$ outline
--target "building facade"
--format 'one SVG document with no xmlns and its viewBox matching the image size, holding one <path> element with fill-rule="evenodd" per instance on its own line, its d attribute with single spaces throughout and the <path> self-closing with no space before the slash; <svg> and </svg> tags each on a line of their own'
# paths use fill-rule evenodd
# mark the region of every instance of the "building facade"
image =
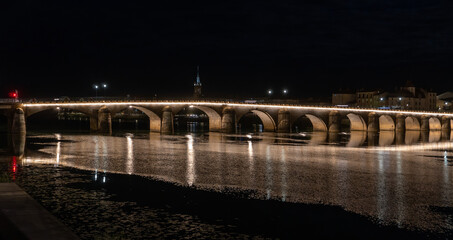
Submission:
<svg viewBox="0 0 453 240">
<path fill-rule="evenodd" d="M 398 90 L 394 92 L 385 92 L 376 90 L 372 91 L 357 91 L 355 97 L 356 99 L 355 106 L 363 108 L 393 109 L 410 110 L 439 111 L 437 95 L 435 92 L 428 91 L 424 89 L 414 87 L 409 81 L 404 88 L 403 86 Z M 337 105 L 340 101 L 339 98 L 346 97 L 339 94 L 333 93 L 332 100 L 333 105 Z"/>
</svg>

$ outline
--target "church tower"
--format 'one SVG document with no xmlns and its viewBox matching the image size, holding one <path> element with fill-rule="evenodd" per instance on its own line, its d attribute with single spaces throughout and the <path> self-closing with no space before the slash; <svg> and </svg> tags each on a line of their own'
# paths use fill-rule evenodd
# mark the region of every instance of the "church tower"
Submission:
<svg viewBox="0 0 453 240">
<path fill-rule="evenodd" d="M 197 74 L 196 81 L 194 83 L 194 92 L 193 97 L 197 99 L 202 97 L 202 85 L 200 80 L 199 71 L 199 66 L 197 66 Z"/>
</svg>

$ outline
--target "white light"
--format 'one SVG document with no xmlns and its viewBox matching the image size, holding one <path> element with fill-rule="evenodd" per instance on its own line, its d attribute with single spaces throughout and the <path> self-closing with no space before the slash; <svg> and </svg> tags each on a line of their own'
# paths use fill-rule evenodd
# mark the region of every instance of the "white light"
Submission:
<svg viewBox="0 0 453 240">
<path fill-rule="evenodd" d="M 129 108 L 132 108 L 132 106 L 129 106 Z"/>
<path fill-rule="evenodd" d="M 60 107 L 56 107 L 57 110 L 60 110 Z"/>
<path fill-rule="evenodd" d="M 288 92 L 287 89 L 284 89 L 283 92 L 285 94 Z"/>
<path fill-rule="evenodd" d="M 272 90 L 268 90 L 268 94 L 272 94 Z"/>
<path fill-rule="evenodd" d="M 191 105 L 188 107 L 192 108 L 195 106 Z"/>
<path fill-rule="evenodd" d="M 125 105 L 130 106 L 130 104 L 143 106 L 152 105 L 174 106 L 195 105 L 218 106 L 242 107 L 263 108 L 276 108 L 278 109 L 283 107 L 288 109 L 309 110 L 325 110 L 332 111 L 332 110 L 345 112 L 362 112 L 391 113 L 398 113 L 412 115 L 442 116 L 446 116 L 453 117 L 453 113 L 441 113 L 443 114 L 429 112 L 419 111 L 397 111 L 393 110 L 373 109 L 372 108 L 368 109 L 343 108 L 337 107 L 331 107 L 299 106 L 283 105 L 273 104 L 275 105 L 265 104 L 252 104 L 242 103 L 220 102 L 198 102 L 160 101 L 137 102 L 131 101 L 125 102 L 97 102 L 93 103 L 88 102 L 66 103 L 29 103 L 23 104 L 24 107 L 63 106 L 61 107 L 82 106 L 118 106 Z"/>
<path fill-rule="evenodd" d="M 94 85 L 94 88 L 97 89 L 98 89 L 98 85 Z"/>
<path fill-rule="evenodd" d="M 103 84 L 103 87 L 106 88 L 107 86 L 107 84 Z"/>
<path fill-rule="evenodd" d="M 399 96 L 399 100 L 402 100 L 401 96 L 400 98 Z"/>
<path fill-rule="evenodd" d="M 383 99 L 385 98 L 380 98 L 381 101 L 385 100 Z"/>
<path fill-rule="evenodd" d="M 251 137 L 253 136 L 249 134 L 247 135 L 246 135 L 249 139 L 253 138 Z"/>
</svg>

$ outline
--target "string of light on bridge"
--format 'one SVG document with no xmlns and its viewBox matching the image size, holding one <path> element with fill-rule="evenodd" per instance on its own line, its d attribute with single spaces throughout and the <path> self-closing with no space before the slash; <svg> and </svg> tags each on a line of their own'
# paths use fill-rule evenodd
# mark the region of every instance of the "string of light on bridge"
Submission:
<svg viewBox="0 0 453 240">
<path fill-rule="evenodd" d="M 147 102 L 139 101 L 141 102 L 93 102 L 87 103 L 83 102 L 73 103 L 27 103 L 22 105 L 25 107 L 52 107 L 50 106 L 58 107 L 89 106 L 115 106 L 120 105 L 131 106 L 158 105 L 173 106 L 188 105 L 195 106 L 199 105 L 206 106 L 219 106 L 240 107 L 263 108 L 279 108 L 302 110 L 322 110 L 335 111 L 358 112 L 366 112 L 387 113 L 413 115 L 442 116 L 453 117 L 453 113 L 438 113 L 418 111 L 385 110 L 379 109 L 366 109 L 348 108 L 330 107 L 308 106 L 283 105 L 261 104 L 240 103 L 220 102 L 151 102 L 153 101 Z"/>
</svg>

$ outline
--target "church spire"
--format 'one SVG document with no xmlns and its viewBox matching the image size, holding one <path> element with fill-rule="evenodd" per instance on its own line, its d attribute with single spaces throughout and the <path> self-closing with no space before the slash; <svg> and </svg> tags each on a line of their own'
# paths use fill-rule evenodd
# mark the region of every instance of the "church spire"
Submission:
<svg viewBox="0 0 453 240">
<path fill-rule="evenodd" d="M 199 64 L 197 67 L 197 72 L 196 83 L 195 81 L 194 86 L 197 85 L 197 86 L 201 86 L 201 83 L 199 73 Z"/>
<path fill-rule="evenodd" d="M 193 97 L 196 98 L 201 98 L 202 96 L 201 89 L 202 91 L 202 85 L 200 80 L 199 71 L 199 66 L 197 66 L 197 73 L 196 80 L 194 84 L 194 90 Z"/>
</svg>

